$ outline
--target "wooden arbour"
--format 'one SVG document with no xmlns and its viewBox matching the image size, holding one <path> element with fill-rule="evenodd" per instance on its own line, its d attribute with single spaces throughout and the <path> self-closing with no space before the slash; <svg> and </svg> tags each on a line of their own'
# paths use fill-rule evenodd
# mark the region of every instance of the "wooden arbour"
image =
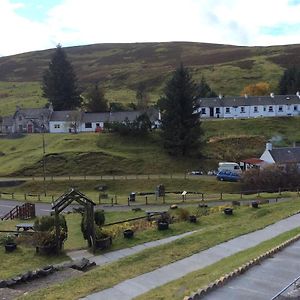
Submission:
<svg viewBox="0 0 300 300">
<path fill-rule="evenodd" d="M 82 193 L 72 187 L 69 191 L 62 195 L 52 203 L 52 208 L 55 213 L 56 243 L 57 247 L 57 251 L 59 251 L 59 235 L 60 231 L 59 224 L 59 214 L 74 201 L 83 206 L 84 206 L 86 214 L 87 222 L 87 228 L 88 244 L 93 247 L 93 251 L 95 251 L 95 237 L 94 214 L 94 207 L 96 204 Z"/>
</svg>

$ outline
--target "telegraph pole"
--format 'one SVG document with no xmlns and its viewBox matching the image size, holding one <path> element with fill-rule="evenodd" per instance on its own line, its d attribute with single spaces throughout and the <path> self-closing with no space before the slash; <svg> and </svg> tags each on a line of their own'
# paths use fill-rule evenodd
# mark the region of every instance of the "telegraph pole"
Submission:
<svg viewBox="0 0 300 300">
<path fill-rule="evenodd" d="M 42 138 L 43 154 L 43 175 L 44 191 L 44 196 L 46 196 L 46 170 L 45 153 L 45 137 L 44 135 L 45 131 L 45 127 L 43 123 L 42 125 Z"/>
</svg>

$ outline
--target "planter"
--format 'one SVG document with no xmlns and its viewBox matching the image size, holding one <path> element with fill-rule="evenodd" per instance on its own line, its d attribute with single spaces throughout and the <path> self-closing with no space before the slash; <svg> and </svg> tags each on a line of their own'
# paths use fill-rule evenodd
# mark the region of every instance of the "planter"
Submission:
<svg viewBox="0 0 300 300">
<path fill-rule="evenodd" d="M 132 238 L 134 235 L 134 231 L 130 229 L 126 229 L 128 230 L 124 230 L 123 234 L 124 236 L 124 238 Z"/>
<path fill-rule="evenodd" d="M 98 240 L 95 240 L 95 245 L 97 249 L 102 249 L 100 250 L 108 249 L 112 244 L 112 238 L 109 236 L 110 237 L 106 237 Z"/>
<path fill-rule="evenodd" d="M 169 227 L 169 223 L 167 222 L 163 222 L 161 221 L 157 223 L 158 230 L 167 230 Z"/>
<path fill-rule="evenodd" d="M 57 248 L 55 244 L 50 244 L 52 245 L 41 245 L 36 247 L 36 253 L 38 253 L 44 255 L 52 255 L 57 254 Z"/>
<path fill-rule="evenodd" d="M 251 201 L 252 208 L 258 208 L 259 207 L 259 203 L 257 201 L 253 201 L 252 203 Z"/>
<path fill-rule="evenodd" d="M 194 215 L 190 215 L 189 217 L 189 221 L 193 223 L 196 223 L 197 221 L 197 217 Z"/>
<path fill-rule="evenodd" d="M 223 210 L 225 215 L 233 215 L 233 209 L 231 208 L 226 208 Z"/>
<path fill-rule="evenodd" d="M 16 250 L 17 246 L 17 244 L 12 242 L 10 243 L 5 244 L 5 251 L 8 252 L 14 252 L 12 251 Z"/>
</svg>

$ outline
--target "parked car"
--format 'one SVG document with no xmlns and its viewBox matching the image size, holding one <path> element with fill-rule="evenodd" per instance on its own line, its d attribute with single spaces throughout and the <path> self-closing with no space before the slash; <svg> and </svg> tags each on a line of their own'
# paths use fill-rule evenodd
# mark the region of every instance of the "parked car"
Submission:
<svg viewBox="0 0 300 300">
<path fill-rule="evenodd" d="M 239 181 L 241 179 L 240 175 L 234 172 L 227 170 L 223 170 L 219 172 L 218 171 L 217 178 L 218 180 L 223 181 Z"/>
<path fill-rule="evenodd" d="M 203 175 L 203 173 L 204 172 L 200 171 L 196 170 L 198 171 L 192 171 L 188 174 L 193 175 Z"/>
</svg>

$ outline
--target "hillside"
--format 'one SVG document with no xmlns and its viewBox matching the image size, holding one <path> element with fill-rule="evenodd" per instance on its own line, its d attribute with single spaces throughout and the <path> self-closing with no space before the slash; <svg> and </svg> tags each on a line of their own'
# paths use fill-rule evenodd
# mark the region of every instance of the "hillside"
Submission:
<svg viewBox="0 0 300 300">
<path fill-rule="evenodd" d="M 276 92 L 277 83 L 284 69 L 291 64 L 300 65 L 300 45 L 294 45 L 263 47 L 245 47 L 214 44 L 179 42 L 164 43 L 109 44 L 99 44 L 65 48 L 69 58 L 73 64 L 80 81 L 80 85 L 84 89 L 89 83 L 99 81 L 105 88 L 108 101 L 126 103 L 135 102 L 136 87 L 142 82 L 147 86 L 151 102 L 156 102 L 160 95 L 166 79 L 181 61 L 192 70 L 193 77 L 197 82 L 203 74 L 211 86 L 216 92 L 225 95 L 238 95 L 245 85 L 260 81 L 270 82 L 272 90 Z M 49 50 L 32 52 L 6 57 L 0 57 L 0 115 L 7 115 L 14 112 L 16 105 L 27 107 L 39 107 L 45 104 L 46 100 L 41 97 L 40 82 L 43 72 L 47 68 L 53 49 Z"/>
<path fill-rule="evenodd" d="M 99 135 L 94 133 L 66 134 L 45 134 L 46 148 L 46 167 L 47 175 L 98 175 L 153 174 L 171 174 L 178 173 L 182 174 L 190 170 L 206 170 L 216 169 L 218 161 L 238 161 L 245 158 L 260 156 L 264 149 L 266 141 L 270 139 L 277 140 L 277 145 L 290 145 L 294 142 L 300 142 L 300 132 L 294 130 L 299 127 L 300 117 L 285 118 L 268 118 L 241 120 L 227 120 L 203 121 L 203 127 L 205 134 L 203 138 L 202 157 L 197 158 L 183 157 L 185 158 L 170 157 L 163 149 L 157 132 L 152 133 L 148 138 L 126 137 L 121 137 L 115 134 L 104 133 Z M 38 134 L 32 134 L 14 139 L 0 137 L 0 175 L 26 175 L 35 176 L 42 175 L 42 157 L 43 153 L 42 144 L 42 136 Z"/>
</svg>

